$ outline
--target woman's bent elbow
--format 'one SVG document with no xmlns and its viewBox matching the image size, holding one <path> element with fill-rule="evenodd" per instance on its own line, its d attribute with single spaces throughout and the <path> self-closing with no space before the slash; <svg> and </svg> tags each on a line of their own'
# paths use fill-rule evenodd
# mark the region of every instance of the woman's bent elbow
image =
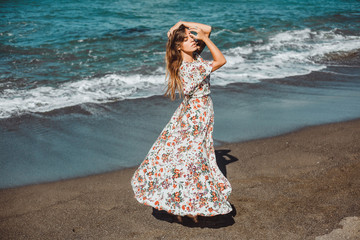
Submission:
<svg viewBox="0 0 360 240">
<path fill-rule="evenodd" d="M 212 67 L 213 65 L 212 71 L 215 71 L 220 68 L 225 64 L 226 64 L 226 60 L 222 61 L 219 61 L 213 62 Z"/>
<path fill-rule="evenodd" d="M 220 62 L 220 64 L 218 65 L 222 66 L 226 64 L 227 62 L 225 58 Z"/>
</svg>

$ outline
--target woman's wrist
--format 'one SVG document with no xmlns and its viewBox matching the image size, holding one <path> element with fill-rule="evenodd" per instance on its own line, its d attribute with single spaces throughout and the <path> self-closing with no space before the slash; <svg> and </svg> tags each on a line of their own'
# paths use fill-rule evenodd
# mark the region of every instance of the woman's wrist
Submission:
<svg viewBox="0 0 360 240">
<path fill-rule="evenodd" d="M 195 22 L 186 22 L 182 21 L 182 23 L 185 27 L 190 28 L 198 27 L 199 28 L 203 30 L 206 34 L 210 34 L 211 30 L 212 32 L 212 27 L 209 25 L 204 24 Z"/>
<path fill-rule="evenodd" d="M 188 22 L 184 21 L 179 21 L 180 24 L 181 22 L 180 26 L 181 24 L 188 28 L 189 26 Z"/>
<path fill-rule="evenodd" d="M 211 39 L 209 37 L 205 35 L 202 39 L 198 39 L 202 41 L 207 45 L 207 42 Z"/>
<path fill-rule="evenodd" d="M 181 26 L 182 23 L 183 25 L 183 21 L 181 21 L 177 22 L 174 26 L 171 27 L 167 33 L 167 34 L 169 38 L 170 34 L 172 34 L 172 32 Z"/>
</svg>

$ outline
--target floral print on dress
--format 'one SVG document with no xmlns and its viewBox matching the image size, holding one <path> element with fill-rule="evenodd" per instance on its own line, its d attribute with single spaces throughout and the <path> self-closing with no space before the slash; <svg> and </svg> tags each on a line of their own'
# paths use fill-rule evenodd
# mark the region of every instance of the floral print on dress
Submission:
<svg viewBox="0 0 360 240">
<path fill-rule="evenodd" d="M 212 68 L 212 62 L 203 60 L 200 55 L 196 54 L 194 62 L 182 62 L 179 75 L 183 83 L 184 99 L 171 118 L 155 142 L 144 160 L 134 174 L 131 180 L 131 184 L 136 198 L 139 202 L 153 207 L 159 210 L 164 210 L 172 214 L 184 216 L 191 215 L 211 216 L 228 213 L 232 211 L 231 205 L 227 200 L 232 190 L 229 182 L 218 168 L 213 143 L 213 134 L 214 116 L 213 105 L 210 95 L 210 75 Z"/>
<path fill-rule="evenodd" d="M 210 94 L 210 75 L 212 68 L 212 61 L 206 61 L 202 59 L 200 55 L 195 54 L 196 59 L 192 62 L 187 62 L 183 61 L 182 65 L 180 67 L 180 71 L 179 75 L 182 80 L 183 84 L 183 89 L 184 95 L 188 95 L 194 97 L 201 97 Z"/>
</svg>

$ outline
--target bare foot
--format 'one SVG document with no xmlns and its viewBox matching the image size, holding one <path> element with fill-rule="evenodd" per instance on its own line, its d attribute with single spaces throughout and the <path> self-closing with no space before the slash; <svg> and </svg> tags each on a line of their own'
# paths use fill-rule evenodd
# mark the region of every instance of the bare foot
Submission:
<svg viewBox="0 0 360 240">
<path fill-rule="evenodd" d="M 180 223 L 182 223 L 182 216 L 178 215 L 176 215 L 177 221 Z"/>
<path fill-rule="evenodd" d="M 198 223 L 198 218 L 197 217 L 199 216 L 195 215 L 196 216 L 190 215 L 188 215 L 186 216 L 192 219 L 194 223 Z"/>
</svg>

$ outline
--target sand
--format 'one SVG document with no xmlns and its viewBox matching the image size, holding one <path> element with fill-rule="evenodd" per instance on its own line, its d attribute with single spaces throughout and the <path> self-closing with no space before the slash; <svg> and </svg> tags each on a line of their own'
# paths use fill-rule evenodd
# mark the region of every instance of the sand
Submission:
<svg viewBox="0 0 360 240">
<path fill-rule="evenodd" d="M 0 239 L 315 239 L 320 240 L 337 239 L 360 239 L 360 119 L 352 121 L 309 127 L 287 134 L 275 137 L 239 143 L 230 144 L 217 147 L 217 155 L 219 166 L 227 176 L 233 187 L 233 191 L 229 199 L 235 210 L 229 215 L 210 218 L 199 218 L 199 223 L 195 224 L 185 218 L 182 224 L 175 222 L 171 216 L 153 211 L 151 207 L 141 205 L 133 197 L 130 180 L 135 168 L 81 178 L 8 189 L 0 190 Z"/>
</svg>

